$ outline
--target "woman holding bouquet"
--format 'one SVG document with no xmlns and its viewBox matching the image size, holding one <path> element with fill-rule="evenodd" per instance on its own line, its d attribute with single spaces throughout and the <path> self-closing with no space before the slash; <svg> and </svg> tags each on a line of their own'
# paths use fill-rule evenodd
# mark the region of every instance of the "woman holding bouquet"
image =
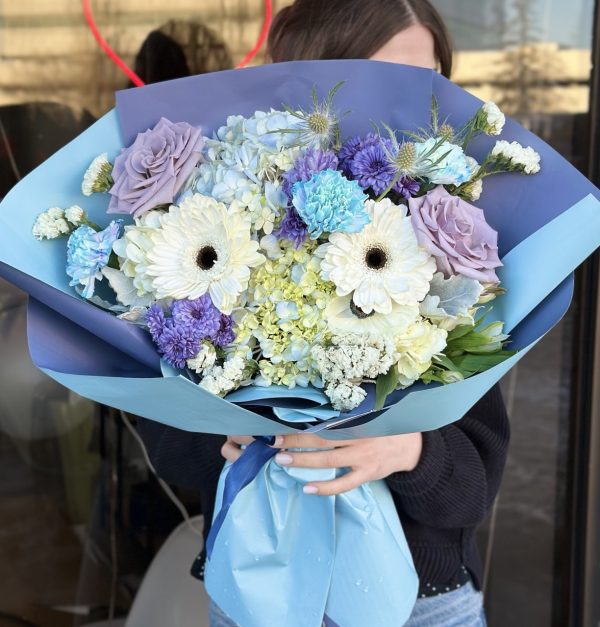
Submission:
<svg viewBox="0 0 600 627">
<path fill-rule="evenodd" d="M 497 385 L 473 407 L 459 422 L 431 432 L 340 442 L 333 444 L 314 435 L 295 435 L 278 437 L 274 445 L 281 450 L 274 460 L 283 466 L 310 468 L 342 468 L 350 470 L 333 481 L 307 484 L 303 490 L 314 498 L 343 493 L 369 481 L 385 479 L 391 491 L 420 579 L 419 596 L 407 627 L 478 627 L 485 625 L 481 589 L 481 565 L 475 542 L 475 530 L 485 517 L 498 491 L 505 462 L 509 439 L 509 424 L 500 391 Z M 451 75 L 452 49 L 448 34 L 440 16 L 427 0 L 297 0 L 277 14 L 269 36 L 269 53 L 274 62 L 305 59 L 365 58 L 437 69 L 446 76 Z M 229 438 L 179 431 L 156 422 L 140 419 L 140 429 L 154 464 L 163 478 L 200 490 L 203 496 L 206 520 L 210 520 L 218 478 L 223 464 L 219 451 L 229 461 L 235 461 L 252 438 Z M 210 627 L 230 627 L 235 625 L 214 603 L 210 609 Z M 289 452 L 290 449 L 325 449 L 309 452 Z"/>
</svg>

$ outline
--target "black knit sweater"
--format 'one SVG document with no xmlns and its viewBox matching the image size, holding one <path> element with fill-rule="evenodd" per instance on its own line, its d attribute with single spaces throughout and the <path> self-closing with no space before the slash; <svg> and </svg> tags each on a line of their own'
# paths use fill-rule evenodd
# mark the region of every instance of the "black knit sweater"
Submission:
<svg viewBox="0 0 600 627">
<path fill-rule="evenodd" d="M 481 564 L 474 537 L 475 528 L 482 522 L 498 491 L 506 458 L 510 434 L 508 419 L 499 387 L 495 386 L 458 422 L 435 431 L 424 433 L 421 460 L 413 471 L 396 473 L 387 478 L 413 557 L 422 587 L 428 583 L 440 589 L 455 581 L 464 565 L 470 574 L 476 587 L 480 588 Z M 211 520 L 218 478 L 224 462 L 219 451 L 226 438 L 219 436 L 184 432 L 149 420 L 139 419 L 139 429 L 157 472 L 166 480 L 180 486 L 195 489 L 200 493 L 206 519 Z"/>
</svg>

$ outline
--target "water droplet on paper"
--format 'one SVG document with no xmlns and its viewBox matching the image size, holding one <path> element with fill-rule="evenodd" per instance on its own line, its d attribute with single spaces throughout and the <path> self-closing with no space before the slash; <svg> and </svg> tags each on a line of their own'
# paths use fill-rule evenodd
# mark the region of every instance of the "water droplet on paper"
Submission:
<svg viewBox="0 0 600 627">
<path fill-rule="evenodd" d="M 369 591 L 369 587 L 367 586 L 363 588 L 363 592 L 368 593 Z"/>
<path fill-rule="evenodd" d="M 359 579 L 355 581 L 355 585 L 358 587 L 360 587 L 362 584 L 363 583 L 361 579 Z"/>
</svg>

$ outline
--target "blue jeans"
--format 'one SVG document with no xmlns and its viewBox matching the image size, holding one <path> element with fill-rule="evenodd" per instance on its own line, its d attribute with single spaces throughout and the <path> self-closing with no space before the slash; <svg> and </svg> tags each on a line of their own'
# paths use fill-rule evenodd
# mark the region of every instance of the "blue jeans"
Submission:
<svg viewBox="0 0 600 627">
<path fill-rule="evenodd" d="M 404 627 L 486 627 L 486 623 L 484 611 L 482 594 L 474 589 L 471 582 L 456 590 L 433 597 L 419 598 L 416 603 L 410 618 Z M 209 608 L 209 627 L 238 627 L 216 604 L 211 601 Z"/>
</svg>

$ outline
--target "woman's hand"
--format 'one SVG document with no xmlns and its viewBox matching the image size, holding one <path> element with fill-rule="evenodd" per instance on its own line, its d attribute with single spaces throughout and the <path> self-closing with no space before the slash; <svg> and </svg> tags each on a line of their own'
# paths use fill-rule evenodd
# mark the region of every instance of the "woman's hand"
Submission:
<svg viewBox="0 0 600 627">
<path fill-rule="evenodd" d="M 304 487 L 304 493 L 328 496 L 342 493 L 353 489 L 367 482 L 384 478 L 395 472 L 413 470 L 418 464 L 422 449 L 422 435 L 417 433 L 402 435 L 342 441 L 330 441 L 311 434 L 297 434 L 277 437 L 273 446 L 282 450 L 274 457 L 277 463 L 285 467 L 326 468 L 350 468 L 349 472 L 331 481 L 307 483 Z M 241 454 L 240 445 L 251 443 L 252 437 L 229 437 L 222 449 L 223 456 L 233 463 Z M 307 452 L 295 452 L 287 450 L 296 448 L 325 449 Z"/>
<path fill-rule="evenodd" d="M 221 451 L 222 456 L 228 461 L 233 463 L 240 457 L 243 452 L 242 445 L 248 445 L 255 439 L 250 436 L 228 436 L 224 445 L 222 446 Z"/>
</svg>

